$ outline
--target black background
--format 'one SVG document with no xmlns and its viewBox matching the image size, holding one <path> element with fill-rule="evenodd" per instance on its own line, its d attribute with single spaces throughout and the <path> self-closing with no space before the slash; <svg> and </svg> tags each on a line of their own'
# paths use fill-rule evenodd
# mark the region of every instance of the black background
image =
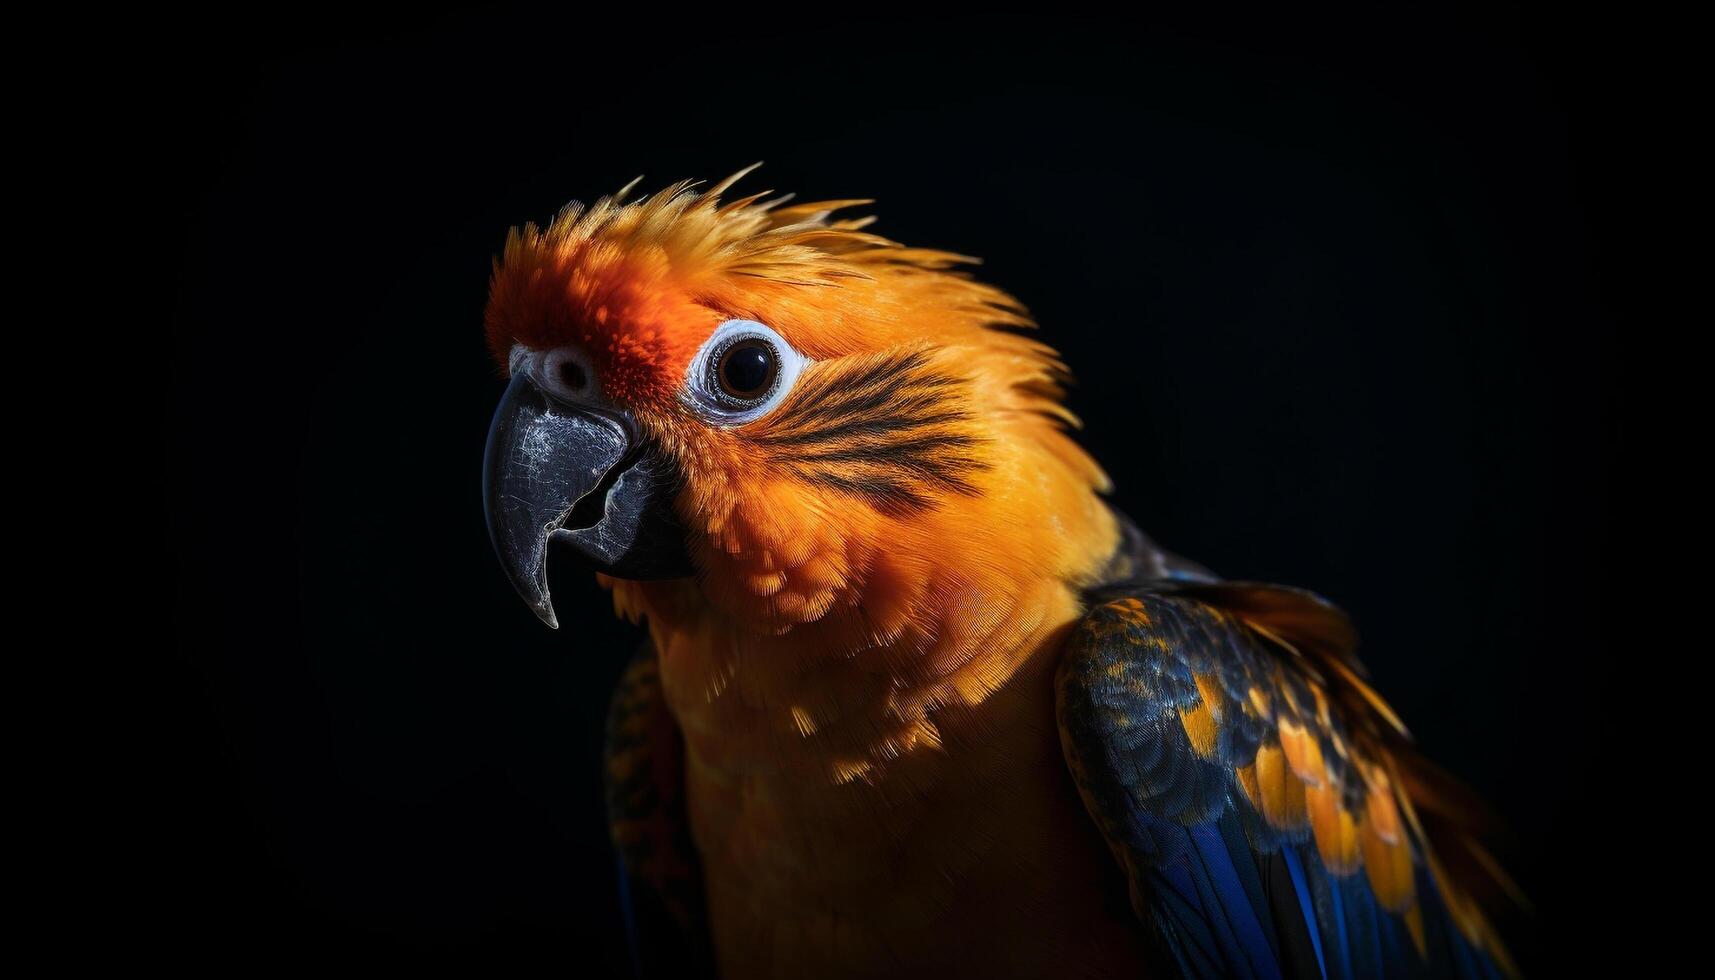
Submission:
<svg viewBox="0 0 1715 980">
<path fill-rule="evenodd" d="M 507 228 L 646 175 L 645 189 L 767 161 L 741 188 L 876 199 L 884 235 L 985 257 L 981 274 L 1026 302 L 1080 378 L 1071 400 L 1124 508 L 1160 541 L 1228 575 L 1310 586 L 1353 611 L 1376 679 L 1428 751 L 1490 798 L 1514 830 L 1501 851 L 1538 907 L 1514 932 L 1528 966 L 1590 958 L 1603 903 L 1590 901 L 1586 776 L 1604 750 L 1596 659 L 1607 651 L 1608 471 L 1616 444 L 1608 61 L 1588 56 L 1594 29 L 1503 8 L 1460 20 L 1445 16 L 1054 22 L 1005 16 L 809 24 L 756 11 L 716 27 L 641 8 L 607 23 L 580 14 L 286 15 L 164 51 L 153 71 L 169 83 L 151 110 L 179 217 L 173 420 L 178 652 L 155 785 L 166 830 L 154 936 L 194 966 L 370 964 L 407 969 L 544 964 L 598 975 L 623 969 L 624 954 L 599 798 L 599 732 L 608 689 L 636 636 L 576 567 L 555 568 L 561 633 L 544 630 L 511 592 L 490 552 L 478 500 L 478 464 L 489 413 L 502 387 L 480 336 L 487 272 Z"/>
</svg>

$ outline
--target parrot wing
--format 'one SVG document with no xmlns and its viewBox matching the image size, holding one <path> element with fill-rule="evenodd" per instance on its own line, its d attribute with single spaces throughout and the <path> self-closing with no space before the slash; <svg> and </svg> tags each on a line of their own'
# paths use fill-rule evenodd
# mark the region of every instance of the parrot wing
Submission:
<svg viewBox="0 0 1715 980">
<path fill-rule="evenodd" d="M 1395 715 L 1364 682 L 1353 627 L 1339 610 L 1307 592 L 1272 585 L 1140 578 L 1101 589 L 1071 637 L 1057 676 L 1057 707 L 1063 750 L 1084 801 L 1128 879 L 1132 904 L 1168 974 L 1189 977 L 1501 976 L 1513 970 L 1465 887 L 1447 873 L 1479 866 L 1508 885 L 1460 821 L 1467 806 L 1454 783 L 1417 757 Z"/>
<path fill-rule="evenodd" d="M 685 804 L 682 737 L 663 699 L 654 644 L 647 639 L 621 677 L 609 709 L 605 755 L 605 785 L 611 836 L 615 846 L 628 940 L 636 973 L 641 977 L 715 976 L 701 874 L 690 833 Z"/>
</svg>

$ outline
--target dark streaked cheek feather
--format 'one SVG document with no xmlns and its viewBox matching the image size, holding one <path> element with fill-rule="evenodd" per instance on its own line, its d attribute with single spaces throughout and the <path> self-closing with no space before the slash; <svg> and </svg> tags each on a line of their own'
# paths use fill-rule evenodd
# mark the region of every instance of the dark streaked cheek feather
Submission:
<svg viewBox="0 0 1715 980">
<path fill-rule="evenodd" d="M 937 370 L 922 350 L 831 363 L 805 375 L 798 390 L 764 431 L 753 437 L 756 444 L 790 450 L 784 465 L 796 477 L 812 485 L 857 497 L 884 511 L 914 511 L 929 508 L 940 493 L 978 494 L 980 489 L 969 479 L 988 465 L 979 458 L 983 439 L 971 431 L 972 415 L 960 407 L 967 382 Z"/>
</svg>

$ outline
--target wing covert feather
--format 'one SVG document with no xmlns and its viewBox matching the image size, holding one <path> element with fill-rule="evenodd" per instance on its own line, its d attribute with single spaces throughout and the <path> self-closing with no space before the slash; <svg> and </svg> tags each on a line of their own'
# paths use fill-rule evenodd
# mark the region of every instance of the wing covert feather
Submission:
<svg viewBox="0 0 1715 980">
<path fill-rule="evenodd" d="M 1066 757 L 1087 806 L 1129 879 L 1134 911 L 1152 930 L 1169 967 L 1186 976 L 1497 976 L 1507 960 L 1483 918 L 1442 873 L 1401 777 L 1405 728 L 1367 684 L 1354 652 L 1356 637 L 1343 613 L 1307 592 L 1248 583 L 1133 582 L 1104 591 L 1071 637 L 1057 679 L 1059 720 Z"/>
</svg>

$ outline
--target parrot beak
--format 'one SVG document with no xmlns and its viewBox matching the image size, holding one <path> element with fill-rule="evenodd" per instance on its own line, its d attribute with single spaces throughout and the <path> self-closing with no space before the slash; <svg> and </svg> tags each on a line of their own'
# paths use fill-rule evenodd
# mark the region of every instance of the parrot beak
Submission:
<svg viewBox="0 0 1715 980">
<path fill-rule="evenodd" d="M 525 372 L 517 372 L 503 396 L 491 424 L 485 452 L 483 490 L 486 518 L 493 546 L 514 587 L 547 626 L 559 627 L 549 596 L 546 562 L 549 540 L 567 541 L 600 571 L 616 577 L 636 580 L 683 577 L 692 574 L 684 532 L 670 507 L 675 478 L 674 467 L 656 451 L 633 436 L 635 428 L 626 417 L 553 399 Z"/>
</svg>

